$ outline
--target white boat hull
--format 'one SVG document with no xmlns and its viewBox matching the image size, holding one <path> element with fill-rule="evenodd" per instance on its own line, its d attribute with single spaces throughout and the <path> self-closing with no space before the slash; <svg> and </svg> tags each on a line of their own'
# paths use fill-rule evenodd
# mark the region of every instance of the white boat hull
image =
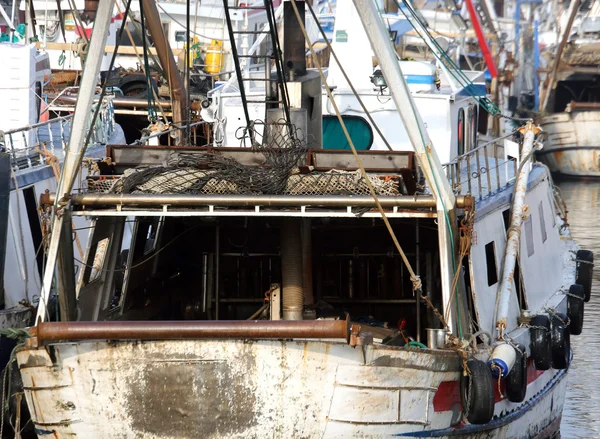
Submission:
<svg viewBox="0 0 600 439">
<path fill-rule="evenodd" d="M 595 178 L 600 177 L 600 138 L 597 133 L 597 128 L 600 123 L 600 111 L 589 110 L 587 111 L 575 111 L 567 113 L 556 114 L 542 118 L 541 126 L 548 134 L 548 138 L 544 145 L 544 149 L 538 153 L 538 157 L 547 164 L 552 172 L 566 177 L 587 178 Z"/>
<path fill-rule="evenodd" d="M 538 437 L 540 432 L 558 429 L 564 398 L 566 370 L 537 372 L 530 367 L 526 402 L 515 405 L 498 396 L 495 408 L 496 419 L 484 426 L 463 424 L 458 386 L 461 363 L 453 351 L 423 350 L 381 346 L 351 347 L 341 343 L 305 341 L 196 340 L 192 341 L 64 343 L 38 349 L 23 349 L 17 355 L 28 405 L 39 437 L 132 438 L 287 438 L 388 437 L 394 435 L 409 437 L 450 437 L 521 438 Z"/>
</svg>

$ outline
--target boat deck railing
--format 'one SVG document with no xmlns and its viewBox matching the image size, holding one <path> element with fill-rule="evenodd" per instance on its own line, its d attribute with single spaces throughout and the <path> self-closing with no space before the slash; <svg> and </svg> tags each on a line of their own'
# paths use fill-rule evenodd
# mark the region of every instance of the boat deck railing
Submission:
<svg viewBox="0 0 600 439">
<path fill-rule="evenodd" d="M 70 131 L 72 115 L 59 117 L 43 122 L 5 131 L 0 131 L 0 144 L 11 156 L 11 166 L 15 172 L 33 168 L 47 164 L 45 158 L 52 155 L 61 160 L 66 150 Z M 103 103 L 93 128 L 89 144 L 107 144 L 115 130 L 114 111 L 112 100 L 108 100 Z M 96 110 L 94 106 L 91 115 Z"/>
<path fill-rule="evenodd" d="M 516 174 L 518 163 L 516 158 L 508 155 L 505 147 L 501 142 L 506 136 L 485 143 L 457 157 L 452 161 L 443 165 L 455 195 L 473 195 L 478 201 L 503 190 L 513 179 Z"/>
</svg>

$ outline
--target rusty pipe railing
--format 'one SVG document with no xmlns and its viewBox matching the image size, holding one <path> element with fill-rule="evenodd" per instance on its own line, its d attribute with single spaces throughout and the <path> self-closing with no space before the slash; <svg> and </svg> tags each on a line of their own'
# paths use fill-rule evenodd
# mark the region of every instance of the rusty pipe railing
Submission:
<svg viewBox="0 0 600 439">
<path fill-rule="evenodd" d="M 41 322 L 28 330 L 35 344 L 40 345 L 49 342 L 81 340 L 184 340 L 207 339 L 290 339 L 294 338 L 303 339 L 343 339 L 349 342 L 350 338 L 350 319 L 348 315 L 345 320 L 331 320 L 277 321 L 261 320 L 239 321 L 109 321 L 87 322 Z"/>
<path fill-rule="evenodd" d="M 338 196 L 274 195 L 206 195 L 178 194 L 117 194 L 91 193 L 70 196 L 71 205 L 92 206 L 114 206 L 129 205 L 151 207 L 156 207 L 165 205 L 174 206 L 268 206 L 275 207 L 298 206 L 312 206 L 345 207 L 349 206 L 364 207 L 375 207 L 375 200 L 370 196 Z M 432 195 L 420 195 L 418 196 L 382 196 L 378 198 L 383 207 L 396 207 L 404 209 L 435 208 L 437 203 Z M 467 208 L 473 206 L 474 200 L 468 196 L 457 196 L 456 201 L 457 208 Z M 40 203 L 46 205 L 53 205 L 56 197 L 56 193 L 45 193 L 40 198 Z"/>
</svg>

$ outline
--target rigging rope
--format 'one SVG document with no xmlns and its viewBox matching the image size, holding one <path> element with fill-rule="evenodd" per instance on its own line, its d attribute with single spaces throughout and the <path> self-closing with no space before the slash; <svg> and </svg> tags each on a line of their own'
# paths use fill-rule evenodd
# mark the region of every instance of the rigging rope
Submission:
<svg viewBox="0 0 600 439">
<path fill-rule="evenodd" d="M 361 172 L 367 181 L 368 179 L 366 171 L 351 139 L 339 110 L 324 76 L 321 66 L 300 15 L 296 3 L 292 0 L 291 4 L 304 37 L 308 44 L 314 64 L 318 71 L 326 91 L 329 99 L 332 104 L 343 131 Z M 427 297 L 422 294 L 422 286 L 420 278 L 414 271 L 398 241 L 396 236 L 372 186 L 368 180 L 367 185 L 391 237 L 410 275 L 411 282 L 413 282 L 413 289 L 420 297 L 424 299 L 427 305 L 441 321 L 445 328 L 450 328 L 443 317 Z M 463 359 L 463 362 L 466 361 L 466 353 L 462 347 L 463 332 L 462 331 L 460 307 L 457 302 L 457 316 L 459 339 L 450 334 L 450 340 L 453 346 L 459 353 Z M 448 213 L 444 206 L 443 210 L 446 224 L 450 236 L 453 268 L 454 272 L 457 271 L 454 246 L 454 237 Z M 431 146 L 426 144 L 422 134 L 420 132 L 422 141 L 427 152 Z M 434 177 L 434 183 L 439 194 L 440 192 L 437 182 Z M 426 156 L 430 166 L 432 166 L 428 152 Z M 411 106 L 415 112 L 416 110 L 411 99 Z"/>
<path fill-rule="evenodd" d="M 413 5 L 407 0 L 401 0 L 402 4 L 397 0 L 393 0 L 399 9 L 413 27 L 417 33 L 426 43 L 428 47 L 434 47 L 432 51 L 436 58 L 445 66 L 449 73 L 456 81 L 460 85 L 465 89 L 466 93 L 472 97 L 492 116 L 499 116 L 501 112 L 499 107 L 486 96 L 476 92 L 475 86 L 471 81 L 441 47 L 421 21 Z M 419 22 L 419 26 L 414 22 Z"/>
<path fill-rule="evenodd" d="M 333 106 L 341 127 L 359 167 L 360 171 L 363 176 L 380 214 L 396 248 L 398 251 L 410 275 L 410 277 L 415 293 L 422 296 L 422 285 L 420 277 L 416 274 L 401 246 L 380 202 L 352 140 L 344 122 L 338 107 L 333 97 L 332 92 L 326 81 L 321 65 L 308 35 L 304 24 L 297 7 L 295 0 L 291 0 L 291 4 L 297 19 L 301 31 L 308 44 L 314 64 L 318 71 L 328 96 Z"/>
</svg>

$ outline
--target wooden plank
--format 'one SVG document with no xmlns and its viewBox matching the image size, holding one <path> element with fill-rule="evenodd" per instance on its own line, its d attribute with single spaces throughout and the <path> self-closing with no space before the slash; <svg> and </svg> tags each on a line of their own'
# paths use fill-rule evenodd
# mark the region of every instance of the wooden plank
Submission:
<svg viewBox="0 0 600 439">
<path fill-rule="evenodd" d="M 45 46 L 45 50 L 78 51 L 80 45 L 72 43 L 65 43 L 47 42 Z M 124 55 L 135 55 L 136 53 L 143 56 L 143 48 L 139 47 L 125 46 L 118 46 L 118 53 Z M 115 46 L 105 46 L 105 53 L 113 53 L 115 50 Z M 183 49 L 173 49 L 173 52 L 176 57 L 184 53 Z M 150 47 L 148 52 L 152 55 L 157 56 L 156 48 Z M 44 47 L 42 42 L 37 42 L 35 46 L 39 49 Z"/>
</svg>

